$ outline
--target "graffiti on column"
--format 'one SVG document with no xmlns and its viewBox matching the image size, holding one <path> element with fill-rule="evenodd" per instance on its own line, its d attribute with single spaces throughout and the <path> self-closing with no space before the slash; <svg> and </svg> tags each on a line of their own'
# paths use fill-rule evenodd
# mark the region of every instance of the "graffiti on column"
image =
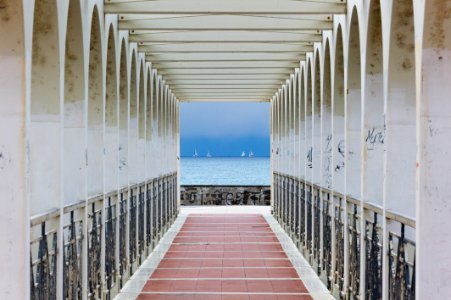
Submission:
<svg viewBox="0 0 451 300">
<path fill-rule="evenodd" d="M 345 156 L 345 144 L 343 139 L 339 141 L 337 147 L 337 151 L 339 155 L 337 159 L 337 163 L 335 167 L 335 172 L 338 172 L 344 169 L 345 164 L 344 160 Z"/>
<path fill-rule="evenodd" d="M 307 156 L 308 168 L 312 169 L 313 165 L 313 147 L 310 147 L 308 151 L 307 152 Z"/>
<path fill-rule="evenodd" d="M 235 186 L 181 186 L 181 204 L 186 206 L 193 205 L 270 205 L 270 186 L 249 186 L 245 187 Z"/>
<path fill-rule="evenodd" d="M 329 189 L 332 185 L 332 176 L 331 172 L 332 160 L 332 134 L 329 134 L 326 138 L 324 150 L 324 170 L 323 174 L 324 178 L 323 178 L 326 185 Z"/>
<path fill-rule="evenodd" d="M 383 145 L 384 143 L 384 132 L 381 130 L 376 129 L 378 128 L 370 128 L 368 131 L 365 141 L 367 144 L 367 149 L 370 150 L 375 150 L 379 145 Z"/>
</svg>

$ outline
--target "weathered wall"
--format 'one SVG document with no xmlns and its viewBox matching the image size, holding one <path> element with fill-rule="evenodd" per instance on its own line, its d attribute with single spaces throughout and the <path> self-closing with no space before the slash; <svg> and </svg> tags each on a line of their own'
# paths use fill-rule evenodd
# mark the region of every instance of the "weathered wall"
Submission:
<svg viewBox="0 0 451 300">
<path fill-rule="evenodd" d="M 366 282 L 369 259 L 364 255 L 372 246 L 365 243 L 371 234 L 368 225 L 377 223 L 376 235 L 381 253 L 380 261 L 372 264 L 381 266 L 380 296 L 387 299 L 400 292 L 400 286 L 389 289 L 391 262 L 389 253 L 397 250 L 398 236 L 406 235 L 407 262 L 412 276 L 414 266 L 417 277 L 411 292 L 419 299 L 427 298 L 442 299 L 451 297 L 450 231 L 451 221 L 451 189 L 449 183 L 450 162 L 448 141 L 451 137 L 449 118 L 451 111 L 449 98 L 451 54 L 451 0 L 347 0 L 347 15 L 334 15 L 333 30 L 322 31 L 322 41 L 314 43 L 314 48 L 286 78 L 272 98 L 272 112 L 271 117 L 273 187 L 272 200 L 276 216 L 292 234 L 300 249 L 318 269 L 335 296 L 344 295 L 349 298 L 370 296 Z M 291 182 L 294 177 L 301 190 L 293 200 Z M 296 94 L 287 92 L 297 85 Z M 318 249 L 322 249 L 323 257 L 318 256 Z M 327 278 L 333 278 L 335 283 L 327 282 Z"/>
<path fill-rule="evenodd" d="M 270 196 L 271 190 L 270 186 L 191 186 L 181 186 L 181 205 L 189 206 L 190 205 L 270 205 Z"/>
</svg>

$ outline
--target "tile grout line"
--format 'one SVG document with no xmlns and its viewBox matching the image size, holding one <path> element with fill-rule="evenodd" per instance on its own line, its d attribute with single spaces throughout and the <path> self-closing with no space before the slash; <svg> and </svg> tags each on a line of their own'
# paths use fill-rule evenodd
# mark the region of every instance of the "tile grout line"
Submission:
<svg viewBox="0 0 451 300">
<path fill-rule="evenodd" d="M 209 232 L 219 234 L 218 237 L 231 237 L 240 238 L 245 236 L 236 236 L 220 235 L 227 232 L 242 233 L 232 230 L 210 231 L 187 231 L 183 229 L 188 218 L 201 218 L 198 213 L 191 213 L 181 212 L 173 224 L 160 241 L 157 246 L 122 289 L 119 295 L 114 299 L 121 300 L 135 299 L 139 294 L 160 295 L 279 295 L 310 296 L 314 299 L 323 300 L 334 299 L 330 294 L 311 267 L 303 257 L 285 232 L 269 212 L 260 212 L 250 215 L 240 215 L 228 216 L 230 219 L 252 217 L 256 215 L 266 221 L 265 227 L 272 231 L 246 231 L 247 234 L 257 234 L 257 238 L 272 238 L 276 237 L 279 242 L 243 242 L 233 243 L 205 242 L 209 245 L 252 244 L 280 244 L 284 251 L 258 251 L 236 250 L 224 251 L 218 250 L 208 251 L 204 250 L 196 251 L 169 251 L 172 245 L 183 245 L 190 246 L 207 245 L 204 243 L 171 243 L 177 238 L 186 239 L 200 237 L 214 237 L 210 235 L 198 236 L 179 236 L 184 234 L 197 232 L 200 234 Z M 242 281 L 253 280 L 257 281 L 272 280 L 302 281 L 308 293 L 252 292 L 168 292 L 143 292 L 144 285 L 149 281 L 183 281 Z M 199 270 L 208 269 L 212 270 L 235 269 L 294 269 L 299 277 L 295 278 L 248 278 L 244 277 L 232 278 L 150 278 L 156 269 L 161 270 Z M 290 261 L 293 266 L 287 267 L 240 267 L 204 267 L 158 268 L 159 263 L 164 260 L 182 261 L 191 260 L 240 260 L 244 262 L 253 260 L 274 261 Z M 172 258 L 165 258 L 166 253 L 178 253 L 176 252 L 231 253 L 249 252 L 258 253 L 279 253 L 284 252 L 288 258 L 245 258 L 241 257 L 233 258 L 220 257 Z M 217 223 L 198 223 L 198 226 L 187 225 L 193 227 L 207 226 L 211 224 L 219 225 Z M 218 218 L 210 215 L 203 218 Z M 233 223 L 243 225 L 249 225 L 249 223 Z M 267 234 L 272 236 L 258 236 L 262 234 Z M 222 219 L 226 216 L 217 215 Z"/>
</svg>

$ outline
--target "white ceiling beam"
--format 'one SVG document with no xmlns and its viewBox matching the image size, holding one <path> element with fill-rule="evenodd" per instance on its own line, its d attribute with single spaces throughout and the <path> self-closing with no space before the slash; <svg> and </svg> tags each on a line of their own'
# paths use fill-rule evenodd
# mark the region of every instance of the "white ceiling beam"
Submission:
<svg viewBox="0 0 451 300">
<path fill-rule="evenodd" d="M 271 14 L 275 15 L 284 14 L 339 14 L 346 13 L 346 6 L 344 1 L 337 0 L 331 1 L 292 1 L 270 0 L 245 1 L 241 0 L 193 0 L 189 1 L 181 0 L 170 0 L 166 1 L 113 1 L 105 3 L 105 12 L 119 14 L 123 13 L 154 14 L 241 14 Z"/>
<path fill-rule="evenodd" d="M 207 75 L 195 74 L 191 74 L 165 75 L 165 80 L 170 81 L 197 82 L 200 80 L 205 81 L 228 80 L 255 81 L 253 80 L 270 80 L 287 79 L 285 78 L 291 74 L 287 74 L 281 73 L 283 74 L 213 74 Z"/>
<path fill-rule="evenodd" d="M 262 85 L 271 85 L 275 83 L 273 82 L 278 82 L 283 79 L 278 80 L 276 79 L 245 79 L 243 80 L 231 78 L 225 79 L 184 79 L 174 78 L 176 79 L 165 77 L 166 82 L 172 85 L 195 85 L 202 84 L 206 85 L 223 84 L 249 85 L 255 84 Z"/>
<path fill-rule="evenodd" d="M 153 62 L 172 61 L 253 61 L 260 60 L 293 61 L 299 61 L 305 59 L 305 55 L 300 53 L 295 54 L 277 53 L 224 53 L 226 54 L 218 53 L 176 53 L 158 54 L 148 53 L 146 57 L 149 60 Z"/>
<path fill-rule="evenodd" d="M 205 62 L 199 61 L 201 62 L 174 62 L 154 63 L 153 66 L 157 69 L 219 69 L 217 68 L 226 69 L 231 69 L 242 68 L 247 69 L 252 68 L 256 69 L 261 68 L 294 68 L 299 66 L 299 62 L 273 61 L 231 61 Z"/>
<path fill-rule="evenodd" d="M 293 68 L 289 67 L 281 68 L 283 67 L 270 67 L 266 68 L 209 68 L 204 68 L 188 69 L 184 68 L 174 69 L 158 69 L 158 73 L 163 76 L 174 75 L 174 76 L 181 75 L 236 75 L 250 75 L 269 74 L 273 75 L 275 74 L 280 75 L 288 77 L 293 72 Z M 153 65 L 154 69 L 156 67 Z"/>
<path fill-rule="evenodd" d="M 120 29 L 133 30 L 142 30 L 165 31 L 170 31 L 181 30 L 185 31 L 214 30 L 218 31 L 225 30 L 231 31 L 234 30 L 246 30 L 251 31 L 260 30 L 269 31 L 273 30 L 288 31 L 308 30 L 317 29 L 331 29 L 333 24 L 331 15 L 322 15 L 323 19 L 284 19 L 253 16 L 230 16 L 223 15 L 188 17 L 180 17 L 175 20 L 173 18 L 145 19 L 145 15 L 140 15 L 138 19 L 121 14 L 119 24 Z"/>
<path fill-rule="evenodd" d="M 178 101 L 183 102 L 270 102 L 270 98 L 264 98 L 260 97 L 254 98 L 249 97 L 249 98 L 244 97 L 236 98 L 217 98 L 213 99 L 207 98 L 198 98 L 194 97 L 192 98 L 181 99 Z"/>
<path fill-rule="evenodd" d="M 140 52 L 155 53 L 153 54 L 162 53 L 222 53 L 220 54 L 229 53 L 297 53 L 311 51 L 313 50 L 313 43 L 309 42 L 304 43 L 285 44 L 277 43 L 177 43 L 155 44 L 140 43 L 138 48 Z"/>
<path fill-rule="evenodd" d="M 141 34 L 131 34 L 129 38 L 130 42 L 144 42 L 148 41 L 162 43 L 166 42 L 201 43 L 215 43 L 219 42 L 226 43 L 234 43 L 239 42 L 243 43 L 258 42 L 272 43 L 276 42 L 280 43 L 303 42 L 319 42 L 323 39 L 321 33 L 297 33 L 275 32 L 264 32 L 260 31 L 254 32 L 242 31 L 232 32 L 228 31 L 224 32 L 212 31 L 184 32 L 177 31 L 175 32 L 153 33 Z"/>
</svg>

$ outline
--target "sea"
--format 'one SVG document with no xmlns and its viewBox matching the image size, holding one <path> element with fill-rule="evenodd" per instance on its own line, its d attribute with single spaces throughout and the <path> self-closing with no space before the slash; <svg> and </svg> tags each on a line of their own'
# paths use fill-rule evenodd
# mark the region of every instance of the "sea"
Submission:
<svg viewBox="0 0 451 300">
<path fill-rule="evenodd" d="M 270 157 L 215 157 L 207 158 L 199 157 L 195 158 L 191 157 L 182 157 L 180 165 L 181 177 L 181 185 L 238 185 L 242 186 L 265 185 L 270 185 Z"/>
</svg>

